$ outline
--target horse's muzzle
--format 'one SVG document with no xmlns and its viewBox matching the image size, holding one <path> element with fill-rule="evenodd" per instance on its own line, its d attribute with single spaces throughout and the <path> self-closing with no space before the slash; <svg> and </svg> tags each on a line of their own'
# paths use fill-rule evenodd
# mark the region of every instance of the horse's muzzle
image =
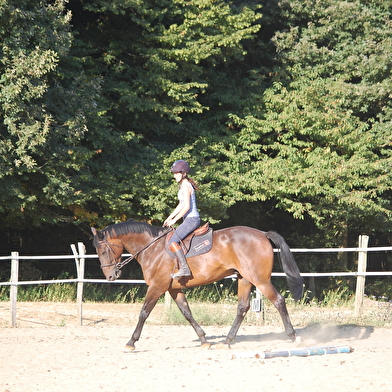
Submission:
<svg viewBox="0 0 392 392">
<path fill-rule="evenodd" d="M 111 274 L 105 277 L 109 281 L 114 281 L 120 277 L 121 275 L 121 270 L 113 270 L 115 271 Z"/>
</svg>

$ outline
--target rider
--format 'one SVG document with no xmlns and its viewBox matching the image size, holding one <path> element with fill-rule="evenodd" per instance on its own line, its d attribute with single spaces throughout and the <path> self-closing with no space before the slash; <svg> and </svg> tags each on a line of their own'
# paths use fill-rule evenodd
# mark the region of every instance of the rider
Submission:
<svg viewBox="0 0 392 392">
<path fill-rule="evenodd" d="M 169 249 L 174 252 L 179 262 L 180 267 L 178 272 L 176 274 L 172 274 L 172 278 L 178 279 L 184 276 L 190 276 L 191 273 L 182 249 L 180 245 L 181 240 L 185 238 L 189 234 L 199 227 L 200 223 L 200 217 L 197 208 L 195 191 L 199 189 L 197 184 L 192 178 L 188 177 L 190 169 L 189 164 L 183 160 L 176 160 L 173 164 L 170 170 L 173 173 L 175 181 L 179 184 L 178 196 L 179 204 L 164 222 L 163 226 L 171 227 L 181 218 L 183 218 L 183 222 L 178 226 L 169 242 Z"/>
</svg>

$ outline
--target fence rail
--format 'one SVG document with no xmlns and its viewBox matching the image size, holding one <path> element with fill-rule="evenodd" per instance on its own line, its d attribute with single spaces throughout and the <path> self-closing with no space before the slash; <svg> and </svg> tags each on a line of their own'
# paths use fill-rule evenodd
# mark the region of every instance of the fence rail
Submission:
<svg viewBox="0 0 392 392">
<path fill-rule="evenodd" d="M 130 284 L 145 284 L 145 280 L 120 279 L 110 282 L 105 279 L 84 279 L 85 259 L 98 259 L 97 254 L 89 255 L 85 254 L 85 247 L 83 243 L 78 243 L 78 248 L 72 244 L 71 248 L 74 255 L 45 256 L 20 256 L 18 252 L 12 252 L 10 256 L 0 256 L 0 261 L 11 261 L 11 272 L 10 281 L 6 282 L 0 282 L 0 286 L 10 286 L 11 327 L 16 327 L 17 287 L 24 285 L 71 283 L 77 283 L 77 317 L 79 325 L 82 325 L 83 283 Z M 367 252 L 392 252 L 392 246 L 386 247 L 367 247 L 368 240 L 368 236 L 359 236 L 359 247 L 347 248 L 343 248 L 291 249 L 292 253 L 314 253 L 353 252 L 358 253 L 358 271 L 324 272 L 326 273 L 300 273 L 304 277 L 327 277 L 348 276 L 357 278 L 355 305 L 355 312 L 357 316 L 361 313 L 363 301 L 365 280 L 366 276 L 392 276 L 392 271 L 387 271 L 366 272 Z M 18 277 L 19 273 L 19 260 L 74 260 L 76 265 L 77 279 L 37 280 L 39 281 L 19 281 Z M 271 276 L 284 277 L 285 273 L 277 272 L 273 272 Z M 227 277 L 234 279 L 238 275 L 232 275 Z M 170 301 L 170 297 L 166 296 L 165 302 Z M 128 257 L 132 255 L 124 254 L 123 256 Z M 275 253 L 280 250 L 274 249 Z"/>
</svg>

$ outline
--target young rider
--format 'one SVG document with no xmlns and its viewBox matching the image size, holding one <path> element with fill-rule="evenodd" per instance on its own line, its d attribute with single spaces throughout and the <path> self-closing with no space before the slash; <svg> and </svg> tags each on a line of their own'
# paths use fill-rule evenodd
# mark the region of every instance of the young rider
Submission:
<svg viewBox="0 0 392 392">
<path fill-rule="evenodd" d="M 180 245 L 181 240 L 185 238 L 189 234 L 199 227 L 200 223 L 200 217 L 197 208 L 195 191 L 199 189 L 197 184 L 192 178 L 188 177 L 190 169 L 189 164 L 183 160 L 175 161 L 170 170 L 173 174 L 175 181 L 179 184 L 178 197 L 179 202 L 177 206 L 174 210 L 164 222 L 163 226 L 172 227 L 178 220 L 183 219 L 182 223 L 177 227 L 169 243 L 169 249 L 174 252 L 179 262 L 180 267 L 178 272 L 171 275 L 175 280 L 184 276 L 190 276 L 191 273 L 182 249 Z"/>
</svg>

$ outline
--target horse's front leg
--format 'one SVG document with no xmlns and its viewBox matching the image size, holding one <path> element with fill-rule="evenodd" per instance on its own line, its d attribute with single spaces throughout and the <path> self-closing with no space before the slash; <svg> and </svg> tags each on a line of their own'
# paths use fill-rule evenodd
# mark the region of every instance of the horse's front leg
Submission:
<svg viewBox="0 0 392 392">
<path fill-rule="evenodd" d="M 147 291 L 146 298 L 139 315 L 139 320 L 130 340 L 126 345 L 125 350 L 127 351 L 131 351 L 135 350 L 135 342 L 139 340 L 144 324 L 146 320 L 155 306 L 158 300 L 163 293 L 161 291 L 157 291 L 149 287 Z"/>
<path fill-rule="evenodd" d="M 186 298 L 182 290 L 178 289 L 169 289 L 169 292 L 173 299 L 176 303 L 184 317 L 191 325 L 194 329 L 201 342 L 201 347 L 209 348 L 210 346 L 205 337 L 205 332 L 196 321 L 193 316 Z"/>
</svg>

